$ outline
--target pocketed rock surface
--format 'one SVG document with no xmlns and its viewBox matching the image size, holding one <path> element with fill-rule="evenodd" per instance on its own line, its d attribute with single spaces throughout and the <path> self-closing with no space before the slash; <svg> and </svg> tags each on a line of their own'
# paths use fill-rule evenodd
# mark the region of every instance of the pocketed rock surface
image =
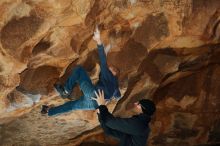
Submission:
<svg viewBox="0 0 220 146">
<path fill-rule="evenodd" d="M 95 43 L 92 39 L 94 28 L 98 25 L 100 29 L 103 42 L 106 46 L 110 43 L 112 47 L 107 57 L 108 63 L 120 69 L 119 82 L 123 97 L 118 102 L 114 100 L 107 105 L 115 116 L 128 117 L 132 115 L 133 103 L 142 98 L 152 99 L 157 104 L 157 110 L 150 125 L 151 131 L 148 141 L 148 146 L 207 146 L 220 144 L 220 39 L 220 0 L 214 0 L 46 0 L 0 0 L 0 145 L 4 146 L 13 145 L 67 145 L 71 146 L 78 145 L 84 146 L 89 145 L 117 145 L 117 141 L 104 135 L 97 120 L 96 111 L 75 111 L 52 117 L 42 116 L 40 112 L 42 103 L 52 106 L 56 106 L 68 101 L 59 97 L 53 89 L 53 84 L 57 82 L 64 83 L 73 68 L 77 65 L 82 65 L 88 72 L 93 82 L 96 83 L 100 69 L 98 55 Z M 76 100 L 82 94 L 77 86 L 72 95 L 72 100 Z"/>
</svg>

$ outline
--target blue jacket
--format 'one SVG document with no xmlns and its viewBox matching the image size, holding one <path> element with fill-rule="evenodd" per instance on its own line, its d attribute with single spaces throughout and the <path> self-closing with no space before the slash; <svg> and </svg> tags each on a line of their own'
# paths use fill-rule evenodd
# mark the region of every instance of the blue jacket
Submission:
<svg viewBox="0 0 220 146">
<path fill-rule="evenodd" d="M 150 129 L 148 125 L 151 119 L 151 117 L 145 114 L 142 114 L 134 116 L 130 118 L 121 118 L 115 117 L 110 113 L 105 105 L 100 105 L 99 108 L 100 114 L 98 114 L 98 118 L 101 126 L 103 129 L 105 134 L 112 136 L 120 140 L 119 146 L 146 146 L 147 141 L 150 131 Z"/>
<path fill-rule="evenodd" d="M 113 96 L 116 97 L 116 98 L 121 96 L 119 89 L 118 82 L 118 81 L 117 77 L 114 76 L 109 69 L 107 63 L 106 55 L 104 50 L 104 46 L 102 45 L 98 45 L 98 52 L 100 61 L 100 65 L 101 71 L 100 70 L 99 80 L 97 84 L 96 83 L 96 88 L 99 89 L 103 90 L 105 95 L 105 99 L 109 99 Z"/>
</svg>

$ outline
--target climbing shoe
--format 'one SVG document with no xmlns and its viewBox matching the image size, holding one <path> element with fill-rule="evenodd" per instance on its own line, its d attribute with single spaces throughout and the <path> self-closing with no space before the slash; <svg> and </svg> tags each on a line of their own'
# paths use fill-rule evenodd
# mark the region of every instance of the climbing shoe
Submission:
<svg viewBox="0 0 220 146">
<path fill-rule="evenodd" d="M 41 114 L 44 115 L 48 113 L 49 108 L 50 107 L 46 105 L 42 105 Z"/>
<path fill-rule="evenodd" d="M 70 95 L 64 88 L 63 86 L 59 84 L 55 84 L 54 86 L 56 91 L 59 93 L 62 98 L 68 98 Z"/>
</svg>

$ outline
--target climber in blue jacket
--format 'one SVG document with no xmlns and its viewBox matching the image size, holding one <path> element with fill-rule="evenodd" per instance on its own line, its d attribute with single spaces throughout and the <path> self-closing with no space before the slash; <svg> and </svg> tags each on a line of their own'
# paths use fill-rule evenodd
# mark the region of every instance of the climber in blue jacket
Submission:
<svg viewBox="0 0 220 146">
<path fill-rule="evenodd" d="M 44 105 L 42 107 L 41 113 L 44 114 L 48 113 L 49 117 L 50 116 L 67 112 L 75 110 L 94 110 L 98 107 L 97 103 L 93 100 L 90 98 L 95 96 L 95 91 L 99 89 L 103 90 L 105 93 L 105 99 L 107 100 L 113 98 L 111 97 L 120 98 L 121 95 L 119 89 L 118 81 L 117 77 L 119 73 L 118 69 L 112 66 L 108 66 L 107 63 L 106 54 L 100 36 L 100 32 L 97 27 L 96 29 L 93 38 L 97 43 L 98 52 L 100 61 L 100 66 L 101 70 L 99 76 L 99 80 L 96 85 L 93 85 L 91 80 L 84 68 L 80 66 L 75 67 L 67 80 L 64 85 L 56 84 L 55 83 L 55 88 L 62 98 L 68 98 L 73 90 L 73 89 L 77 83 L 79 84 L 80 88 L 83 93 L 83 97 L 82 95 L 79 100 L 69 101 L 62 105 L 55 107 L 53 107 L 49 108 L 48 106 Z"/>
</svg>

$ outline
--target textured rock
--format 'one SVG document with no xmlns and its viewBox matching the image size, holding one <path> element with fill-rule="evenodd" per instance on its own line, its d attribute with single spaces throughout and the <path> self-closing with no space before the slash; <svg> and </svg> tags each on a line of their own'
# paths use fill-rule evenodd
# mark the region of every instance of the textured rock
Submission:
<svg viewBox="0 0 220 146">
<path fill-rule="evenodd" d="M 53 117 L 41 116 L 39 112 L 41 104 L 58 105 L 66 102 L 56 95 L 52 88 L 55 82 L 64 82 L 74 66 L 81 64 L 89 73 L 94 84 L 97 80 L 99 71 L 100 70 L 96 45 L 92 39 L 93 31 L 96 25 L 99 25 L 105 46 L 111 44 L 112 48 L 108 54 L 108 63 L 120 68 L 120 88 L 124 96 L 117 104 L 114 100 L 108 105 L 116 116 L 129 117 L 132 113 L 133 103 L 142 98 L 151 98 L 157 105 L 157 111 L 152 120 L 151 127 L 152 131 L 148 143 L 153 146 L 160 145 L 166 146 L 181 145 L 194 145 L 198 146 L 220 144 L 220 119 L 219 115 L 220 109 L 219 91 L 220 83 L 219 77 L 220 73 L 220 0 L 214 0 L 92 0 L 0 0 L 0 7 L 0 125 L 0 145 L 105 145 L 118 145 L 114 140 L 104 136 L 102 131 L 99 127 L 95 111 L 76 111 Z M 73 100 L 82 95 L 77 86 L 73 94 Z"/>
</svg>

